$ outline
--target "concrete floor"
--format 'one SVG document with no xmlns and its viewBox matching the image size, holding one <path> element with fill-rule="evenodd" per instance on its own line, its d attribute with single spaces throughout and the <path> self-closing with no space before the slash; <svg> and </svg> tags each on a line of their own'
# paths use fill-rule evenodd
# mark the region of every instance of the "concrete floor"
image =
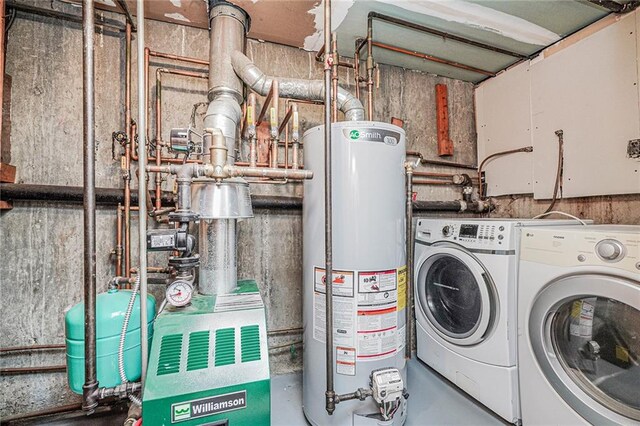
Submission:
<svg viewBox="0 0 640 426">
<path fill-rule="evenodd" d="M 409 388 L 409 409 L 406 426 L 439 425 L 437 426 L 454 425 L 492 426 L 508 424 L 459 390 L 448 381 L 414 357 L 408 364 Z M 271 385 L 272 417 L 272 426 L 308 425 L 302 411 L 302 373 L 273 376 Z M 93 426 L 122 424 L 126 417 L 126 408 L 115 407 L 90 417 L 85 416 L 77 412 L 66 415 L 32 419 L 28 421 L 14 423 L 24 425 L 72 425 Z"/>
<path fill-rule="evenodd" d="M 406 426 L 443 425 L 470 425 L 477 426 L 502 425 L 507 424 L 503 420 L 469 397 L 433 370 L 414 357 L 409 363 L 408 370 L 409 384 L 408 388 L 410 396 L 408 403 L 409 407 Z M 272 426 L 308 425 L 301 408 L 302 402 L 302 374 L 289 374 L 272 378 Z M 277 408 L 273 405 L 277 402 Z"/>
</svg>

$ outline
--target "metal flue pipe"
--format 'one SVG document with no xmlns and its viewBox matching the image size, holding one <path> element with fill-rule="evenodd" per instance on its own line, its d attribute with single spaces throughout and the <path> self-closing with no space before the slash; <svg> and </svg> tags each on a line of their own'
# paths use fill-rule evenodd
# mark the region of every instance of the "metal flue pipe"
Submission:
<svg viewBox="0 0 640 426">
<path fill-rule="evenodd" d="M 83 0 L 83 170 L 84 241 L 84 261 L 83 265 L 84 287 L 84 301 L 85 381 L 83 387 L 83 410 L 91 412 L 98 406 L 97 392 L 98 388 L 96 358 L 96 208 L 95 183 L 95 104 L 94 81 L 95 77 L 94 66 L 94 39 L 95 29 L 93 0 Z"/>
<path fill-rule="evenodd" d="M 310 80 L 278 77 L 280 98 L 287 98 L 312 101 L 324 101 L 326 93 L 326 80 Z M 274 77 L 267 75 L 262 71 L 247 57 L 242 52 L 236 51 L 231 56 L 233 68 L 238 75 L 250 88 L 262 96 L 266 96 L 270 90 Z M 345 114 L 345 119 L 349 121 L 360 121 L 365 119 L 364 108 L 361 102 L 353 94 L 339 86 L 336 96 L 338 109 Z M 325 55 L 325 67 L 334 60 L 331 55 Z"/>
<path fill-rule="evenodd" d="M 250 19 L 247 13 L 239 7 L 225 1 L 209 0 L 210 38 L 209 75 L 209 86 L 208 97 L 210 101 L 204 121 L 204 128 L 219 128 L 224 135 L 227 149 L 227 160 L 230 165 L 235 161 L 236 143 L 236 132 L 242 116 L 242 111 L 240 105 L 243 101 L 243 82 L 236 74 L 231 64 L 231 56 L 233 52 L 244 51 L 247 33 L 250 26 Z M 203 146 L 205 161 L 208 157 L 210 146 Z"/>
<path fill-rule="evenodd" d="M 328 414 L 332 415 L 335 409 L 334 372 L 333 323 L 333 275 L 332 252 L 332 202 L 331 145 L 332 141 L 331 128 L 332 109 L 331 82 L 332 72 L 331 65 L 332 55 L 326 54 L 324 65 L 324 103 L 325 171 L 325 257 L 325 307 L 326 357 L 326 379 L 325 408 Z M 331 44 L 331 0 L 324 0 L 324 45 L 328 48 Z M 359 113 L 365 114 L 362 108 Z M 355 97 L 354 102 L 360 103 Z"/>
<path fill-rule="evenodd" d="M 141 387 L 144 389 L 148 360 L 148 351 L 147 304 L 147 251 L 146 240 L 147 218 L 147 205 L 143 202 L 139 202 L 139 265 L 138 269 L 140 281 L 140 311 L 141 361 Z M 145 108 L 147 95 L 146 91 L 145 70 L 143 65 L 145 61 L 145 45 L 144 0 L 137 0 L 137 38 L 138 46 L 137 50 L 138 78 L 138 121 L 139 135 L 144 138 L 147 133 L 146 113 Z M 144 174 L 147 162 L 146 144 L 143 139 L 138 145 L 138 161 L 139 167 L 138 200 L 144 200 L 147 193 L 147 184 Z"/>
</svg>

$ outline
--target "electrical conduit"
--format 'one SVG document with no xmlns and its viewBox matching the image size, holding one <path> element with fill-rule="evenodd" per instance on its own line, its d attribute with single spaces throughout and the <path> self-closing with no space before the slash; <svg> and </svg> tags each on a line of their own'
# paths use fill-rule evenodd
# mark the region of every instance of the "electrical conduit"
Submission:
<svg viewBox="0 0 640 426">
<path fill-rule="evenodd" d="M 118 354 L 118 368 L 120 377 L 122 384 L 128 383 L 128 378 L 127 378 L 124 366 L 124 350 L 128 325 L 130 320 L 131 314 L 132 313 L 138 291 L 140 287 L 140 276 L 138 273 L 135 282 L 127 308 L 125 312 L 119 343 Z M 142 405 L 141 399 L 130 393 L 129 399 L 138 406 Z M 147 327 L 146 321 L 143 323 L 141 318 L 140 328 Z"/>
</svg>

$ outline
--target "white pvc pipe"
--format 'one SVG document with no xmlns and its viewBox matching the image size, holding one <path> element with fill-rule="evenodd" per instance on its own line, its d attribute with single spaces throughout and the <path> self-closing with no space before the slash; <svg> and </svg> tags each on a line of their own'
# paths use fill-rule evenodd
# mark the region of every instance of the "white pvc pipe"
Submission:
<svg viewBox="0 0 640 426">
<path fill-rule="evenodd" d="M 147 211 L 145 200 L 147 191 L 145 173 L 147 163 L 146 150 L 146 139 L 147 129 L 145 105 L 147 97 L 144 67 L 145 32 L 144 13 L 144 0 L 137 0 L 137 54 L 138 76 L 138 134 L 143 138 L 138 145 L 139 169 L 138 199 L 143 201 L 139 203 L 139 263 L 138 272 L 140 279 L 140 313 L 141 347 L 141 384 L 143 392 L 145 383 L 148 361 L 148 339 L 147 316 L 147 249 L 146 245 Z"/>
</svg>

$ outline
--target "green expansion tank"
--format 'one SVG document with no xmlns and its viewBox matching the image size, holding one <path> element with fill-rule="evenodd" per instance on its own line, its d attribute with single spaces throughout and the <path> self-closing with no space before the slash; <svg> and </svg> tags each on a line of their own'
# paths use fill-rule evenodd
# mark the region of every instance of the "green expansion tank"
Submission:
<svg viewBox="0 0 640 426">
<path fill-rule="evenodd" d="M 97 360 L 97 376 L 100 387 L 111 387 L 121 384 L 118 369 L 118 353 L 120 336 L 125 314 L 131 295 L 131 290 L 111 290 L 105 293 L 98 294 L 96 302 Z M 84 303 L 81 302 L 70 308 L 65 315 L 65 328 L 68 383 L 73 392 L 81 394 L 85 378 L 84 337 Z M 136 381 L 140 379 L 141 373 L 140 326 L 140 296 L 137 294 L 127 331 L 125 343 L 124 360 L 125 372 L 129 381 Z M 153 331 L 153 321 L 155 314 L 155 300 L 152 296 L 148 296 L 148 310 L 147 321 L 149 345 L 150 347 Z"/>
</svg>

